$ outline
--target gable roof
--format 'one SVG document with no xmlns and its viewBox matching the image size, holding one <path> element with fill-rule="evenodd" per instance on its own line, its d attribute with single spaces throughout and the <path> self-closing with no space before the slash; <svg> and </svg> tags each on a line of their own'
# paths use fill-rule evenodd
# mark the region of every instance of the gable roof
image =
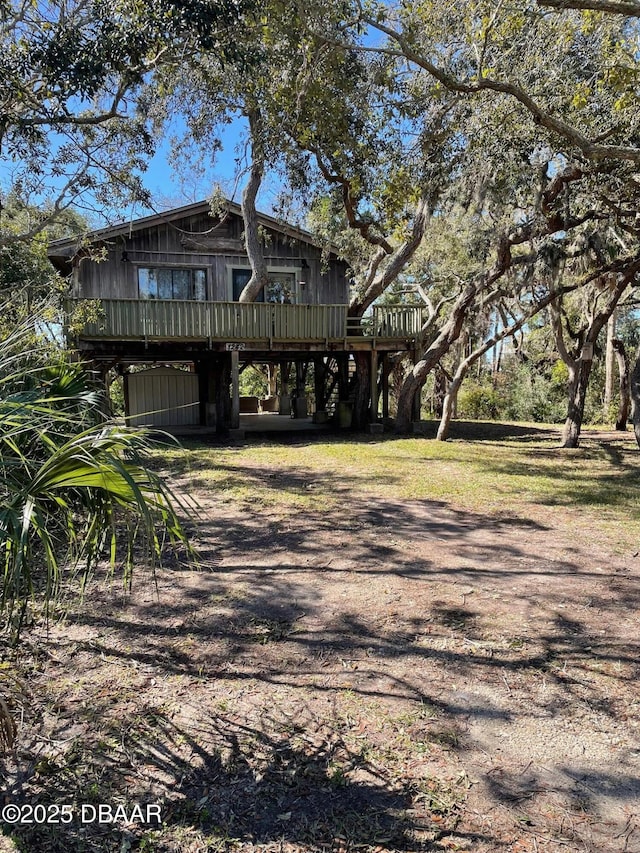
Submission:
<svg viewBox="0 0 640 853">
<path fill-rule="evenodd" d="M 208 213 L 210 209 L 210 202 L 205 200 L 103 228 L 91 231 L 82 237 L 83 242 L 87 240 L 92 243 L 130 234 L 161 223 L 167 223 L 190 216 Z M 310 232 L 264 213 L 258 212 L 258 223 L 263 226 L 299 241 L 309 244 L 319 249 L 323 248 Z M 80 237 L 59 238 L 50 242 L 48 252 L 49 258 L 71 258 L 78 249 Z M 223 206 L 229 213 L 242 217 L 241 205 L 226 199 Z M 335 247 L 330 247 L 330 252 L 335 255 L 339 254 Z"/>
</svg>

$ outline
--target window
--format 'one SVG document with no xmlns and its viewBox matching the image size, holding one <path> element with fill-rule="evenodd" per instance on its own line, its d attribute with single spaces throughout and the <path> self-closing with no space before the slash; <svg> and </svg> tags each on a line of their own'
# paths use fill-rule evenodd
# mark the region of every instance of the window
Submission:
<svg viewBox="0 0 640 853">
<path fill-rule="evenodd" d="M 239 301 L 240 296 L 244 288 L 252 276 L 251 270 L 245 269 L 233 269 L 232 274 L 232 286 L 233 290 L 232 297 L 233 301 Z M 260 302 L 264 302 L 264 295 L 261 291 L 256 301 Z"/>
<path fill-rule="evenodd" d="M 265 300 L 272 303 L 291 304 L 295 303 L 295 291 L 296 277 L 294 272 L 289 273 L 269 273 L 269 282 L 265 288 Z"/>
<path fill-rule="evenodd" d="M 206 271 L 201 269 L 148 268 L 138 267 L 138 277 L 139 293 L 142 298 L 157 299 L 196 300 L 202 301 L 206 300 Z"/>
<path fill-rule="evenodd" d="M 263 302 L 285 304 L 294 304 L 296 291 L 296 272 L 268 272 L 269 282 L 256 298 L 255 302 Z M 232 295 L 233 301 L 238 301 L 242 291 L 251 277 L 251 270 L 245 269 L 232 269 Z"/>
</svg>

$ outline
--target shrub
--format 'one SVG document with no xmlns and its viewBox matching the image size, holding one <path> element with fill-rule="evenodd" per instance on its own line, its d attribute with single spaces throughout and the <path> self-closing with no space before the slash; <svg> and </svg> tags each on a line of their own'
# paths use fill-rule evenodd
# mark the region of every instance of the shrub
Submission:
<svg viewBox="0 0 640 853">
<path fill-rule="evenodd" d="M 501 395 L 503 400 L 502 411 L 504 417 L 510 420 L 549 423 L 562 423 L 566 414 L 566 382 L 560 368 L 556 371 L 555 378 L 536 372 L 528 363 L 514 365 L 502 379 L 503 394 Z M 564 363 L 558 362 L 566 370 Z"/>
<path fill-rule="evenodd" d="M 501 404 L 500 397 L 496 390 L 490 385 L 486 384 L 470 383 L 462 386 L 459 393 L 457 410 L 460 417 L 472 419 L 495 419 L 499 417 Z"/>
<path fill-rule="evenodd" d="M 186 538 L 174 508 L 174 497 L 158 475 L 145 462 L 151 439 L 146 431 L 121 427 L 103 417 L 100 396 L 79 365 L 66 362 L 62 353 L 42 345 L 29 350 L 31 332 L 22 327 L 0 342 L 0 546 L 2 553 L 0 584 L 0 628 L 12 628 L 16 643 L 28 604 L 34 602 L 47 608 L 58 595 L 64 575 L 79 569 L 84 580 L 101 559 L 107 556 L 112 571 L 121 568 L 124 581 L 129 581 L 135 560 L 154 566 L 161 557 L 164 539 L 186 544 Z"/>
</svg>

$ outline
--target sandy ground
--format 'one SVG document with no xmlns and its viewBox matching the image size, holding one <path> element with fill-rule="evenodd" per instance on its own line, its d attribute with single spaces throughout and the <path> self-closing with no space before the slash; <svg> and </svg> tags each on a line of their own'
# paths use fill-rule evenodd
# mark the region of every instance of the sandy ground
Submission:
<svg viewBox="0 0 640 853">
<path fill-rule="evenodd" d="M 30 636 L 28 653 L 34 657 L 25 690 L 38 701 L 25 704 L 18 759 L 23 782 L 7 764 L 5 801 L 162 803 L 163 830 L 133 822 L 106 827 L 13 828 L 24 850 L 334 850 L 441 850 L 636 853 L 640 850 L 639 560 L 637 553 L 618 553 L 589 525 L 575 528 L 567 511 L 525 522 L 505 511 L 501 517 L 461 512 L 431 501 L 364 501 L 359 505 L 291 514 L 221 507 L 203 493 L 202 514 L 194 534 L 208 569 L 161 571 L 156 586 L 139 578 L 127 600 L 97 586 L 64 624 Z"/>
</svg>

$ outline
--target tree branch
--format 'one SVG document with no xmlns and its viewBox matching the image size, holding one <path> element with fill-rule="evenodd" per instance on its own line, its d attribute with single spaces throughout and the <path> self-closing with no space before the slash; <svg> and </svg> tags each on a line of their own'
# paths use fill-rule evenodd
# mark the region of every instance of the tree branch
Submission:
<svg viewBox="0 0 640 853">
<path fill-rule="evenodd" d="M 567 9 L 584 10 L 589 10 L 611 14 L 619 14 L 631 17 L 640 17 L 640 4 L 631 0 L 537 0 L 538 5 L 544 7 L 562 11 Z"/>
<path fill-rule="evenodd" d="M 436 65 L 416 51 L 403 34 L 364 13 L 362 17 L 362 21 L 395 41 L 399 46 L 405 58 L 426 71 L 449 90 L 465 94 L 474 94 L 484 91 L 492 91 L 508 95 L 520 103 L 532 116 L 535 122 L 563 138 L 580 150 L 587 159 L 595 160 L 614 159 L 640 163 L 640 149 L 626 146 L 600 144 L 589 139 L 571 125 L 547 111 L 525 91 L 515 84 L 486 77 L 473 82 L 464 82 Z"/>
<path fill-rule="evenodd" d="M 349 311 L 349 316 L 360 316 L 386 289 L 397 277 L 414 255 L 421 242 L 430 217 L 430 209 L 426 198 L 421 198 L 416 209 L 411 234 L 391 255 L 388 263 L 382 272 L 373 279 L 361 297 L 355 297 L 350 304 Z"/>
<path fill-rule="evenodd" d="M 388 255 L 393 254 L 393 247 L 385 238 L 372 232 L 372 223 L 361 219 L 357 214 L 357 200 L 354 196 L 350 180 L 341 174 L 332 172 L 323 159 L 320 150 L 311 145 L 306 148 L 315 158 L 321 174 L 328 183 L 340 186 L 342 194 L 343 204 L 349 227 L 360 232 L 361 236 L 372 245 L 380 246 Z"/>
</svg>

